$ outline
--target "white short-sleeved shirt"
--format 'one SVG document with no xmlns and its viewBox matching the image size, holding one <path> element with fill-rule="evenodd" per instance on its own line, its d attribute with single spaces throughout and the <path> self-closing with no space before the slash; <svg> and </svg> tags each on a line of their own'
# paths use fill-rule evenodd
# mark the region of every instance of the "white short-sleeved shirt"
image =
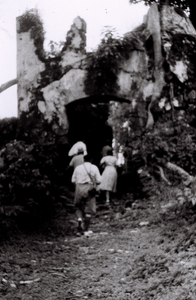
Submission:
<svg viewBox="0 0 196 300">
<path fill-rule="evenodd" d="M 88 172 L 93 177 L 94 181 L 98 184 L 100 184 L 101 180 L 101 176 L 98 167 L 88 162 L 84 162 L 86 163 L 80 165 L 76 167 L 72 176 L 72 182 L 78 184 L 90 183 L 92 182 L 90 176 L 89 178 Z M 85 164 L 85 168 L 84 166 Z"/>
</svg>

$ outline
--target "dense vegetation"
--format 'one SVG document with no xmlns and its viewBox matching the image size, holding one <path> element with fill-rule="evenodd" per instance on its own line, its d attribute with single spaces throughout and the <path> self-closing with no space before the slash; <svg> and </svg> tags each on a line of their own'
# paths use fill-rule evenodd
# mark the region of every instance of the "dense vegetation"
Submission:
<svg viewBox="0 0 196 300">
<path fill-rule="evenodd" d="M 57 149 L 55 145 L 51 146 L 44 146 L 36 144 L 27 144 L 23 141 L 14 140 L 6 144 L 0 151 L 1 155 L 0 193 L 0 222 L 1 238 L 7 232 L 3 231 L 6 227 L 11 225 L 11 221 L 15 220 L 16 224 L 19 224 L 24 228 L 28 226 L 33 228 L 50 216 L 54 208 L 55 201 L 58 201 L 60 180 L 61 180 L 61 173 L 58 169 L 58 161 Z"/>
</svg>

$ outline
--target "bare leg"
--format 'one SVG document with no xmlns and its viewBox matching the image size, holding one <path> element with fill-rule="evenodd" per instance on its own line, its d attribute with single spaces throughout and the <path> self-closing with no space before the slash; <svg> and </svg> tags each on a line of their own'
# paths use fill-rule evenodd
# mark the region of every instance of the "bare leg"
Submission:
<svg viewBox="0 0 196 300">
<path fill-rule="evenodd" d="M 84 220 L 84 230 L 87 231 L 88 231 L 91 219 L 91 214 L 86 214 Z"/>
<path fill-rule="evenodd" d="M 77 208 L 75 214 L 77 219 L 83 219 L 83 214 L 82 210 L 81 210 Z"/>
<path fill-rule="evenodd" d="M 83 213 L 81 209 L 76 209 L 76 212 L 75 213 L 77 218 L 78 226 L 77 228 L 79 232 L 82 232 L 83 230 Z"/>
<path fill-rule="evenodd" d="M 109 204 L 110 202 L 110 192 L 106 190 L 106 204 Z"/>
<path fill-rule="evenodd" d="M 96 198 L 94 197 L 89 197 L 86 203 L 84 211 L 85 216 L 84 219 L 84 231 L 88 232 L 92 217 L 95 215 L 96 211 Z"/>
</svg>

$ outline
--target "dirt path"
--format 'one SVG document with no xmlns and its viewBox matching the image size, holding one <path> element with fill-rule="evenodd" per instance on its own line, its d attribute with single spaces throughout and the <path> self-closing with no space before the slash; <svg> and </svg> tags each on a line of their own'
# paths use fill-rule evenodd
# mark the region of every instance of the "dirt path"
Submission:
<svg viewBox="0 0 196 300">
<path fill-rule="evenodd" d="M 32 300 L 37 299 L 41 300 L 90 299 L 130 299 L 183 300 L 196 299 L 196 251 L 194 240 L 190 244 L 190 239 L 186 239 L 187 234 L 191 229 L 184 220 L 177 222 L 172 219 L 173 213 L 167 216 L 168 220 L 161 220 L 153 206 L 129 211 L 123 215 L 118 213 L 107 215 L 103 215 L 95 219 L 91 227 L 94 233 L 89 237 L 81 237 L 69 236 L 59 237 L 33 236 L 21 239 L 5 245 L 1 248 L 0 269 L 0 299 L 13 299 Z M 150 222 L 144 226 L 139 225 L 143 222 Z"/>
</svg>

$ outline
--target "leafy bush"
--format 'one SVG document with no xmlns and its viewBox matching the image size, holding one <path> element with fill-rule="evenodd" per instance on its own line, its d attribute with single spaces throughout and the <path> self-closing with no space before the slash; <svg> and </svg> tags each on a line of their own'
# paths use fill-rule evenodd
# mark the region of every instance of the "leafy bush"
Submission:
<svg viewBox="0 0 196 300">
<path fill-rule="evenodd" d="M 138 175 L 140 179 L 141 191 L 140 195 L 146 198 L 156 195 L 156 197 L 163 198 L 165 199 L 170 197 L 165 197 L 164 191 L 168 186 L 168 184 L 162 180 L 160 173 L 160 167 L 161 167 L 167 180 L 174 186 L 181 186 L 183 194 L 185 187 L 182 183 L 182 177 L 176 172 L 169 170 L 165 165 L 170 162 L 180 167 L 194 177 L 196 173 L 196 153 L 195 132 L 195 128 L 181 126 L 178 134 L 168 135 L 161 135 L 161 133 L 156 127 L 154 131 L 143 133 L 140 137 L 136 137 L 130 141 L 126 148 L 128 169 L 134 169 L 139 171 Z M 189 201 L 193 201 L 193 197 L 189 197 Z"/>
<path fill-rule="evenodd" d="M 0 192 L 1 222 L 5 216 L 20 216 L 26 214 L 30 221 L 34 222 L 45 218 L 52 212 L 54 201 L 58 193 L 58 187 L 59 173 L 55 166 L 56 165 L 57 153 L 55 146 L 49 146 L 45 147 L 41 145 L 32 144 L 27 146 L 24 141 L 14 141 L 9 143 L 0 151 L 0 155 L 4 162 L 4 165 L 0 175 Z"/>
<path fill-rule="evenodd" d="M 16 137 L 17 128 L 18 122 L 18 118 L 13 117 L 11 118 L 5 118 L 0 120 L 0 138 L 1 136 L 0 143 L 0 148 L 2 147 L 11 140 L 14 140 Z"/>
</svg>

